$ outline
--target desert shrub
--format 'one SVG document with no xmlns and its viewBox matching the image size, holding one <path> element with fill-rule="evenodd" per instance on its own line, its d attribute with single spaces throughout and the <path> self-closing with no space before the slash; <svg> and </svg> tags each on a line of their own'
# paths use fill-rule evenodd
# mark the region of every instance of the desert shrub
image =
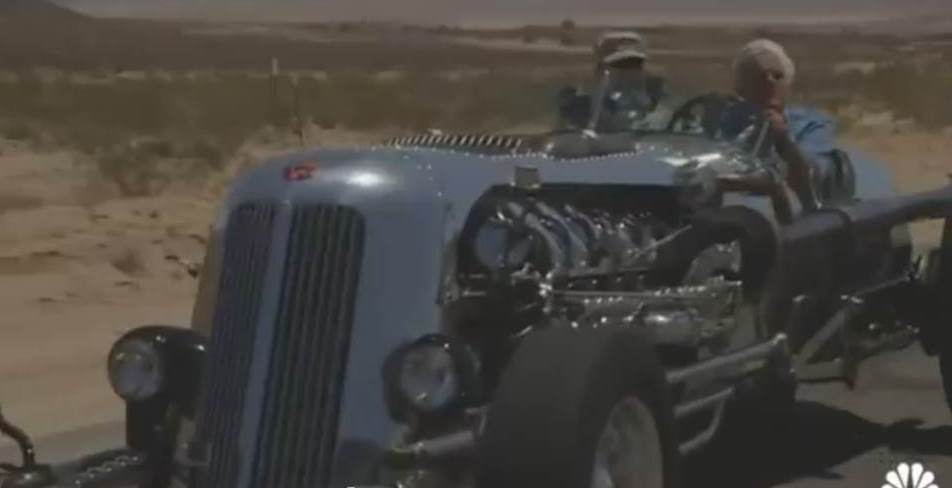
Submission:
<svg viewBox="0 0 952 488">
<path fill-rule="evenodd" d="M 837 72 L 832 66 L 812 66 L 808 64 L 800 72 L 798 84 L 798 96 L 804 100 L 835 112 L 850 106 L 859 106 L 892 112 L 896 118 L 913 120 L 926 129 L 939 129 L 952 125 L 952 104 L 946 103 L 948 87 L 952 85 L 952 64 L 940 59 L 924 63 L 913 60 L 883 62 L 868 70 L 850 70 Z"/>
<path fill-rule="evenodd" d="M 445 37 L 459 33 L 459 28 L 444 26 L 430 30 L 434 42 L 403 42 L 385 34 L 379 39 L 371 37 L 378 33 L 373 26 L 358 22 L 346 22 L 336 25 L 334 30 L 348 37 L 356 33 L 369 34 L 365 40 L 348 39 L 341 42 L 321 43 L 252 35 L 206 36 L 189 32 L 189 26 L 171 22 L 120 20 L 85 22 L 56 22 L 39 19 L 16 20 L 0 18 L 0 57 L 5 69 L 23 69 L 40 66 L 69 70 L 102 70 L 112 73 L 122 70 L 148 70 L 157 69 L 178 71 L 202 69 L 223 70 L 266 70 L 271 56 L 279 56 L 284 69 L 318 69 L 332 71 L 358 69 L 363 71 L 401 69 L 419 71 L 433 71 L 466 66 L 488 66 L 502 69 L 530 65 L 557 66 L 565 61 L 566 55 L 557 53 L 534 53 L 500 52 L 472 46 L 460 46 L 445 42 Z"/>
<path fill-rule="evenodd" d="M 321 126 L 338 126 L 351 129 L 366 130 L 394 127 L 415 130 L 437 127 L 455 131 L 492 129 L 499 130 L 509 125 L 537 121 L 548 116 L 554 109 L 554 97 L 558 87 L 567 82 L 566 77 L 553 76 L 536 79 L 519 74 L 499 73 L 453 80 L 426 73 L 408 73 L 406 77 L 386 84 L 374 82 L 370 77 L 358 74 L 342 74 L 333 76 L 326 82 L 302 81 L 303 115 Z"/>
<path fill-rule="evenodd" d="M 123 273 L 130 276 L 135 276 L 143 274 L 146 270 L 145 260 L 139 251 L 134 249 L 125 249 L 119 254 L 111 259 L 110 263 L 114 268 Z"/>
<path fill-rule="evenodd" d="M 37 131 L 32 125 L 18 121 L 5 121 L 0 123 L 0 137 L 14 141 L 29 141 L 34 140 L 40 136 Z"/>
<path fill-rule="evenodd" d="M 41 206 L 44 202 L 41 198 L 30 195 L 5 192 L 0 194 L 0 214 L 6 211 L 17 210 L 22 210 L 34 208 Z"/>
<path fill-rule="evenodd" d="M 500 72 L 449 79 L 436 73 L 408 72 L 406 76 L 381 83 L 370 73 L 352 71 L 333 73 L 325 80 L 303 76 L 295 97 L 287 79 L 280 79 L 275 97 L 268 78 L 226 73 L 197 79 L 117 79 L 104 83 L 75 83 L 65 80 L 43 83 L 28 78 L 16 83 L 0 83 L 0 104 L 4 116 L 24 127 L 41 127 L 58 145 L 76 149 L 89 156 L 105 179 L 114 183 L 124 196 L 149 195 L 160 191 L 176 178 L 200 178 L 221 169 L 248 138 L 268 127 L 287 134 L 296 116 L 321 126 L 357 130 L 400 129 L 415 131 L 436 127 L 452 131 L 503 130 L 514 125 L 548 119 L 554 112 L 554 98 L 558 88 L 572 80 L 573 75 L 557 70 L 530 76 L 523 72 Z M 17 128 L 20 137 L 34 137 L 28 131 Z M 187 169 L 173 163 L 189 162 Z"/>
<path fill-rule="evenodd" d="M 899 116 L 913 118 L 925 127 L 935 129 L 952 125 L 952 104 L 948 103 L 949 88 L 952 84 L 952 65 L 935 62 L 923 65 L 910 63 L 896 63 L 879 67 L 862 79 L 862 92 L 869 98 L 882 102 Z"/>
<path fill-rule="evenodd" d="M 97 153 L 95 159 L 100 174 L 107 180 L 115 184 L 121 195 L 129 197 L 145 196 L 157 193 L 161 188 L 161 182 L 160 162 L 169 145 L 166 141 L 144 140 L 134 140 L 125 143 L 121 143 Z"/>
<path fill-rule="evenodd" d="M 4 116 L 17 122 L 15 127 L 42 127 L 58 145 L 74 148 L 103 160 L 101 167 L 108 175 L 117 177 L 127 192 L 141 193 L 140 176 L 145 174 L 152 161 L 167 158 L 189 158 L 213 169 L 218 168 L 248 136 L 269 123 L 272 114 L 269 106 L 267 81 L 235 76 L 200 81 L 118 80 L 108 84 L 80 84 L 65 82 L 39 85 L 30 80 L 0 86 L 0 103 Z M 125 160 L 138 167 L 127 171 L 120 168 Z M 141 143 L 143 137 L 159 138 L 145 147 Z M 34 137 L 33 133 L 17 129 L 17 136 Z"/>
<path fill-rule="evenodd" d="M 223 148 L 211 139 L 205 138 L 190 140 L 144 137 L 129 140 L 95 152 L 93 159 L 101 176 L 108 181 L 112 182 L 123 196 L 147 196 L 161 192 L 174 182 L 186 180 L 201 181 L 211 174 L 224 168 L 228 156 Z"/>
<path fill-rule="evenodd" d="M 222 169 L 230 151 L 208 138 L 205 138 L 190 142 L 183 156 L 197 159 L 206 163 L 211 169 L 216 170 Z"/>
<path fill-rule="evenodd" d="M 559 43 L 564 46 L 572 46 L 576 45 L 580 43 L 578 37 L 574 32 L 570 31 L 566 31 L 559 34 Z"/>
</svg>

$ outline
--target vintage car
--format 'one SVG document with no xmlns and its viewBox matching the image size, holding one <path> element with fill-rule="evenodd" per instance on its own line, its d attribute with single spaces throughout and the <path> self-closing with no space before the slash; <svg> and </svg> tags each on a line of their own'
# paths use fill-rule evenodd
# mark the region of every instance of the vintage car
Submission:
<svg viewBox="0 0 952 488">
<path fill-rule="evenodd" d="M 914 260 L 908 222 L 952 216 L 952 186 L 921 194 L 896 196 L 885 168 L 851 151 L 837 150 L 822 185 L 824 208 L 781 224 L 770 199 L 754 188 L 777 182 L 770 163 L 744 144 L 711 136 L 698 122 L 723 105 L 716 96 L 690 102 L 665 129 L 606 133 L 583 129 L 524 136 L 466 136 L 427 134 L 349 150 L 316 149 L 276 159 L 252 169 L 235 183 L 214 224 L 191 327 L 149 326 L 134 329 L 115 342 L 108 357 L 108 380 L 127 405 L 127 445 L 64 465 L 38 464 L 28 436 L 5 420 L 0 427 L 23 447 L 23 463 L 3 465 L 2 487 L 299 488 L 392 487 L 577 488 L 678 486 L 681 457 L 703 448 L 718 432 L 728 408 L 779 416 L 792 404 L 799 381 L 854 381 L 860 361 L 875 353 L 920 341 L 927 353 L 941 355 L 947 383 L 952 376 L 952 335 L 941 319 L 952 278 L 952 226 L 948 225 L 941 247 Z"/>
</svg>

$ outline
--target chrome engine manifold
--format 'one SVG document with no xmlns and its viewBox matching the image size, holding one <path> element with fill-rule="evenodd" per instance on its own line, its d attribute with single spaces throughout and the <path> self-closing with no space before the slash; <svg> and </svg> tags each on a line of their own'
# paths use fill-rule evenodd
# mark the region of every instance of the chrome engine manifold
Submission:
<svg viewBox="0 0 952 488">
<path fill-rule="evenodd" d="M 511 271 L 532 260 L 533 270 L 543 275 L 568 276 L 590 273 L 609 273 L 642 265 L 652 257 L 650 251 L 670 232 L 670 228 L 649 212 L 631 213 L 614 213 L 604 210 L 583 210 L 566 203 L 556 204 L 528 198 L 499 201 L 475 230 L 472 239 L 473 253 L 484 266 L 492 271 Z"/>
<path fill-rule="evenodd" d="M 693 346 L 709 343 L 733 330 L 743 298 L 742 284 L 737 278 L 740 266 L 740 248 L 737 242 L 712 244 L 696 254 L 676 258 L 683 262 L 683 270 L 673 282 L 663 285 L 645 282 L 645 277 L 658 262 L 661 249 L 691 228 L 686 225 L 672 224 L 647 211 L 630 212 L 580 208 L 566 203 L 553 203 L 529 197 L 496 199 L 472 231 L 469 243 L 471 253 L 492 278 L 481 282 L 486 287 L 528 284 L 537 287 L 536 297 L 545 320 L 557 319 L 578 326 L 598 326 L 602 324 L 622 324 L 647 330 L 664 343 Z"/>
<path fill-rule="evenodd" d="M 575 327 L 583 326 L 620 325 L 636 327 L 647 332 L 661 344 L 673 344 L 683 346 L 700 346 L 727 335 L 736 327 L 741 307 L 743 293 L 741 283 L 717 276 L 709 278 L 705 284 L 655 289 L 631 292 L 599 292 L 557 291 L 553 293 L 554 299 L 561 310 L 574 310 L 568 313 L 576 317 L 570 323 Z"/>
</svg>

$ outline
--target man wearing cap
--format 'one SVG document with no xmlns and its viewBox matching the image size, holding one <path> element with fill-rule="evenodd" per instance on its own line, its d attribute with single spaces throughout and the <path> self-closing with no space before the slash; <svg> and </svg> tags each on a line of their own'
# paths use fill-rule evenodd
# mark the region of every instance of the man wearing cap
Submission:
<svg viewBox="0 0 952 488">
<path fill-rule="evenodd" d="M 581 95 L 577 89 L 571 88 L 563 90 L 561 107 L 563 123 L 576 128 L 588 127 L 593 117 L 597 117 L 594 129 L 604 131 L 633 129 L 645 125 L 647 116 L 655 110 L 664 94 L 663 79 L 645 72 L 647 57 L 646 44 L 642 36 L 633 31 L 611 31 L 600 36 L 594 46 L 596 87 L 593 95 Z"/>
<path fill-rule="evenodd" d="M 744 129 L 759 126 L 766 130 L 766 134 L 752 133 L 748 139 L 767 140 L 765 144 L 757 144 L 761 149 L 775 153 L 781 163 L 780 172 L 806 212 L 819 208 L 819 202 L 813 186 L 812 177 L 816 161 L 825 157 L 832 151 L 833 135 L 833 121 L 818 112 L 804 109 L 789 109 L 786 105 L 795 75 L 795 65 L 781 45 L 766 39 L 758 39 L 747 44 L 739 51 L 733 63 L 734 89 L 742 103 L 736 105 L 723 120 L 722 133 L 729 137 L 746 137 L 743 133 Z M 788 202 L 784 202 L 785 192 L 781 185 L 773 190 L 775 207 L 779 207 L 785 221 L 793 215 Z M 809 148 L 813 157 L 808 157 L 803 148 Z M 759 117 L 766 125 L 754 124 Z M 772 154 L 760 154 L 768 157 Z"/>
</svg>

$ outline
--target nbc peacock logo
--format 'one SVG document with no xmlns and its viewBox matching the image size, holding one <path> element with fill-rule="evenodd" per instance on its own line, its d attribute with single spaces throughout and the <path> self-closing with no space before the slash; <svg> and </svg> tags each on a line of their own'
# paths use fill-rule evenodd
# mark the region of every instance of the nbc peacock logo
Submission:
<svg viewBox="0 0 952 488">
<path fill-rule="evenodd" d="M 887 473 L 885 478 L 886 484 L 882 485 L 882 488 L 940 488 L 935 482 L 936 481 L 934 473 L 924 468 L 922 464 L 918 463 L 909 464 L 907 463 L 900 463 L 896 468 Z"/>
</svg>

